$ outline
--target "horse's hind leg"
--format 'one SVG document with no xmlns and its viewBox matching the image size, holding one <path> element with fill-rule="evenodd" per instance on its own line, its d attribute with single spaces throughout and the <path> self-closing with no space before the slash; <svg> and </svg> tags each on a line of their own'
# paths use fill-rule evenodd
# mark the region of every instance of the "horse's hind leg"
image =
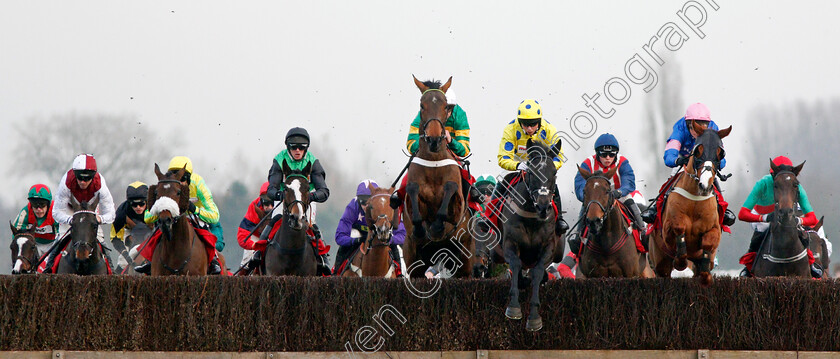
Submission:
<svg viewBox="0 0 840 359">
<path fill-rule="evenodd" d="M 411 221 L 413 225 L 413 234 L 415 238 L 425 238 L 426 234 L 422 222 L 422 217 L 420 213 L 419 204 L 419 185 L 415 182 L 409 182 L 406 187 L 406 191 L 411 201 L 411 206 L 412 210 L 411 217 Z"/>
<path fill-rule="evenodd" d="M 510 300 L 505 312 L 505 316 L 510 319 L 518 320 L 522 318 L 522 314 L 518 297 L 519 293 L 518 282 L 521 271 L 521 261 L 517 253 L 513 244 L 508 240 L 505 244 L 505 258 L 511 270 L 511 285 L 509 295 Z"/>
<path fill-rule="evenodd" d="M 448 215 L 450 203 L 451 203 L 453 196 L 457 190 L 457 183 L 449 181 L 444 184 L 444 191 L 440 207 L 436 213 L 436 217 L 431 227 L 431 232 L 437 235 L 442 234 L 445 228 L 444 223 Z"/>
</svg>

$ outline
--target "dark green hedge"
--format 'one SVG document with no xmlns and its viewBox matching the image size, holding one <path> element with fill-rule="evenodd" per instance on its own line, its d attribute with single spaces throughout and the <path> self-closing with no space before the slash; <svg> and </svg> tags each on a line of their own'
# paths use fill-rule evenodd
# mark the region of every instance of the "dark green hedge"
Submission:
<svg viewBox="0 0 840 359">
<path fill-rule="evenodd" d="M 384 350 L 568 349 L 624 349 L 817 350 L 840 350 L 840 283 L 834 280 L 742 280 L 718 278 L 712 288 L 702 289 L 692 280 L 563 280 L 547 284 L 542 291 L 544 329 L 536 334 L 524 331 L 524 321 L 509 321 L 503 316 L 509 283 L 500 281 L 447 280 L 431 298 L 419 299 L 411 294 L 402 280 L 267 278 L 144 278 L 119 276 L 87 278 L 71 276 L 1 276 L 0 281 L 0 350 L 52 350 L 237 351 L 344 351 L 348 342 L 357 353 L 366 334 L 377 332 L 367 345 L 371 349 L 382 337 Z M 391 313 L 383 312 L 379 321 L 372 317 L 389 304 L 406 318 L 405 324 Z M 428 290 L 432 285 L 424 280 L 416 282 L 417 289 Z M 527 316 L 527 292 L 520 295 Z M 391 337 L 379 322 L 396 331 Z"/>
</svg>

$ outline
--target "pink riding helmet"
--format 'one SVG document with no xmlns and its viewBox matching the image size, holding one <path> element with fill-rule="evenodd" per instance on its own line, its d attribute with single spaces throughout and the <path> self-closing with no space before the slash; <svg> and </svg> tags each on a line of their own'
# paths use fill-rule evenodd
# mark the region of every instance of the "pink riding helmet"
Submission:
<svg viewBox="0 0 840 359">
<path fill-rule="evenodd" d="M 685 120 L 693 120 L 710 121 L 710 112 L 707 106 L 701 103 L 697 103 L 690 105 L 686 111 Z"/>
</svg>

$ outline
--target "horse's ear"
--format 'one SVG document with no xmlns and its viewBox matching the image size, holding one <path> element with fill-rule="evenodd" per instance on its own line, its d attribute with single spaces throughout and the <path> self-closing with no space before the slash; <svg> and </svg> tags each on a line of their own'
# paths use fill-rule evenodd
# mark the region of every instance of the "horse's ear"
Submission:
<svg viewBox="0 0 840 359">
<path fill-rule="evenodd" d="M 533 142 L 531 138 L 529 137 L 526 143 L 526 148 L 530 148 L 532 146 Z"/>
<path fill-rule="evenodd" d="M 181 190 L 179 201 L 179 207 L 182 211 L 186 211 L 189 207 L 190 203 L 190 192 L 189 185 L 185 186 L 187 187 Z"/>
<path fill-rule="evenodd" d="M 699 125 L 696 121 L 692 121 L 692 124 L 694 132 L 699 136 L 705 131 L 704 128 Z"/>
<path fill-rule="evenodd" d="M 554 157 L 558 155 L 561 151 L 562 145 L 562 141 L 561 139 L 557 139 L 559 140 L 552 146 L 550 150 L 552 154 L 552 157 Z"/>
<path fill-rule="evenodd" d="M 70 198 L 70 205 L 73 212 L 79 211 L 81 208 L 81 206 L 77 199 L 71 193 Z"/>
<path fill-rule="evenodd" d="M 613 178 L 619 167 L 617 166 L 613 167 L 613 168 L 606 172 L 604 176 L 608 178 Z"/>
<path fill-rule="evenodd" d="M 721 139 L 722 139 L 728 136 L 730 133 L 732 129 L 732 127 L 731 125 L 725 129 L 718 131 L 718 134 Z"/>
<path fill-rule="evenodd" d="M 591 172 L 590 172 L 583 168 L 578 165 L 577 166 L 578 171 L 584 179 L 587 179 L 592 176 Z"/>
<path fill-rule="evenodd" d="M 183 177 L 185 172 L 186 172 L 186 163 L 183 168 L 179 170 L 174 174 L 175 178 L 176 179 L 180 181 Z"/>
<path fill-rule="evenodd" d="M 779 167 L 774 164 L 772 159 L 770 159 L 770 164 L 771 172 L 774 174 L 779 172 Z"/>
<path fill-rule="evenodd" d="M 290 173 L 291 175 L 292 170 L 285 161 L 282 161 L 282 169 L 284 176 L 284 177 L 289 175 Z"/>
<path fill-rule="evenodd" d="M 87 203 L 87 210 L 95 211 L 97 207 L 100 200 L 100 197 L 98 193 L 94 198 L 92 202 Z"/>
<path fill-rule="evenodd" d="M 158 180 L 161 180 L 165 178 L 164 174 L 161 171 L 158 164 L 156 162 L 154 170 Z"/>
<path fill-rule="evenodd" d="M 14 236 L 18 234 L 18 232 L 17 230 L 11 221 L 9 222 L 12 234 Z"/>
<path fill-rule="evenodd" d="M 799 176 L 799 174 L 802 169 L 804 165 L 805 161 L 804 160 L 801 164 L 793 168 L 793 173 L 797 176 Z"/>
<path fill-rule="evenodd" d="M 413 79 L 415 84 L 421 92 L 425 92 L 429 88 L 420 81 L 412 74 Z"/>
<path fill-rule="evenodd" d="M 819 229 L 823 226 L 824 222 L 824 216 L 821 216 L 819 221 L 817 223 L 813 228 L 814 231 L 819 231 Z"/>
<path fill-rule="evenodd" d="M 685 166 L 686 170 L 686 172 L 692 174 L 696 174 L 696 172 L 694 168 L 695 157 L 694 156 L 690 156 L 688 159 L 688 161 Z"/>
<path fill-rule="evenodd" d="M 452 80 L 452 76 L 450 76 L 450 77 L 447 81 L 440 89 L 445 93 L 451 85 Z"/>
<path fill-rule="evenodd" d="M 312 163 L 310 162 L 308 162 L 306 166 L 302 169 L 301 173 L 308 177 L 311 172 L 312 167 Z"/>
<path fill-rule="evenodd" d="M 147 196 L 147 207 L 146 205 L 147 210 L 151 210 L 155 202 L 157 196 L 156 191 L 157 185 L 150 185 L 149 188 Z"/>
</svg>

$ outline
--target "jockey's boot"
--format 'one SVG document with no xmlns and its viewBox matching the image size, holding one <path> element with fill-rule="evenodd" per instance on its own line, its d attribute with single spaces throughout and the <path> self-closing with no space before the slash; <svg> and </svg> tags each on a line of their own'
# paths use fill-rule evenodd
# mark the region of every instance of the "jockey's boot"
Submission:
<svg viewBox="0 0 840 359">
<path fill-rule="evenodd" d="M 624 203 L 626 207 L 630 209 L 631 214 L 634 227 L 640 231 L 644 231 L 645 227 L 640 211 L 638 207 L 633 199 L 627 199 Z"/>
<path fill-rule="evenodd" d="M 722 223 L 722 224 L 727 226 L 731 226 L 735 223 L 736 219 L 736 215 L 730 210 L 727 208 L 724 212 L 724 217 Z"/>
<path fill-rule="evenodd" d="M 222 270 L 218 260 L 218 257 L 214 257 L 214 258 L 208 265 L 208 274 L 211 275 L 216 275 L 221 274 Z"/>
<path fill-rule="evenodd" d="M 740 277 L 751 277 L 753 276 L 750 270 L 745 267 L 744 267 L 740 273 L 739 274 Z"/>
<path fill-rule="evenodd" d="M 134 270 L 139 273 L 149 275 L 151 271 L 151 262 L 149 261 L 144 261 L 142 264 L 134 267 Z"/>
<path fill-rule="evenodd" d="M 47 258 L 46 264 L 43 273 L 48 274 L 54 273 L 53 272 L 54 261 L 55 259 L 56 253 L 54 252 L 50 252 Z"/>
<path fill-rule="evenodd" d="M 555 182 L 554 197 L 554 202 L 556 206 L 557 210 L 557 217 L 555 227 L 555 232 L 558 236 L 562 236 L 564 234 L 569 230 L 569 226 L 567 222 L 563 218 L 562 204 L 559 193 L 559 190 Z"/>
<path fill-rule="evenodd" d="M 322 276 L 330 276 L 332 272 L 329 265 L 329 254 L 328 253 L 321 255 L 317 255 L 317 275 Z"/>
<path fill-rule="evenodd" d="M 823 277 L 823 270 L 821 266 L 817 263 L 814 263 L 810 265 L 810 269 L 812 277 L 818 279 Z"/>
<path fill-rule="evenodd" d="M 567 241 L 569 247 L 569 251 L 576 256 L 579 256 L 579 253 L 581 245 L 581 230 L 568 236 Z"/>
<path fill-rule="evenodd" d="M 260 235 L 260 240 L 266 240 L 270 239 L 268 238 L 272 229 L 277 221 L 278 219 L 282 217 L 278 215 L 273 217 L 269 219 L 269 223 L 266 225 Z"/>
<path fill-rule="evenodd" d="M 641 217 L 645 223 L 653 224 L 655 220 L 656 214 L 657 213 L 656 202 L 654 202 L 646 209 L 644 213 L 641 214 Z"/>
<path fill-rule="evenodd" d="M 250 270 L 254 269 L 259 268 L 261 264 L 263 259 L 262 256 L 262 251 L 257 250 L 249 261 L 247 265 Z"/>
</svg>

